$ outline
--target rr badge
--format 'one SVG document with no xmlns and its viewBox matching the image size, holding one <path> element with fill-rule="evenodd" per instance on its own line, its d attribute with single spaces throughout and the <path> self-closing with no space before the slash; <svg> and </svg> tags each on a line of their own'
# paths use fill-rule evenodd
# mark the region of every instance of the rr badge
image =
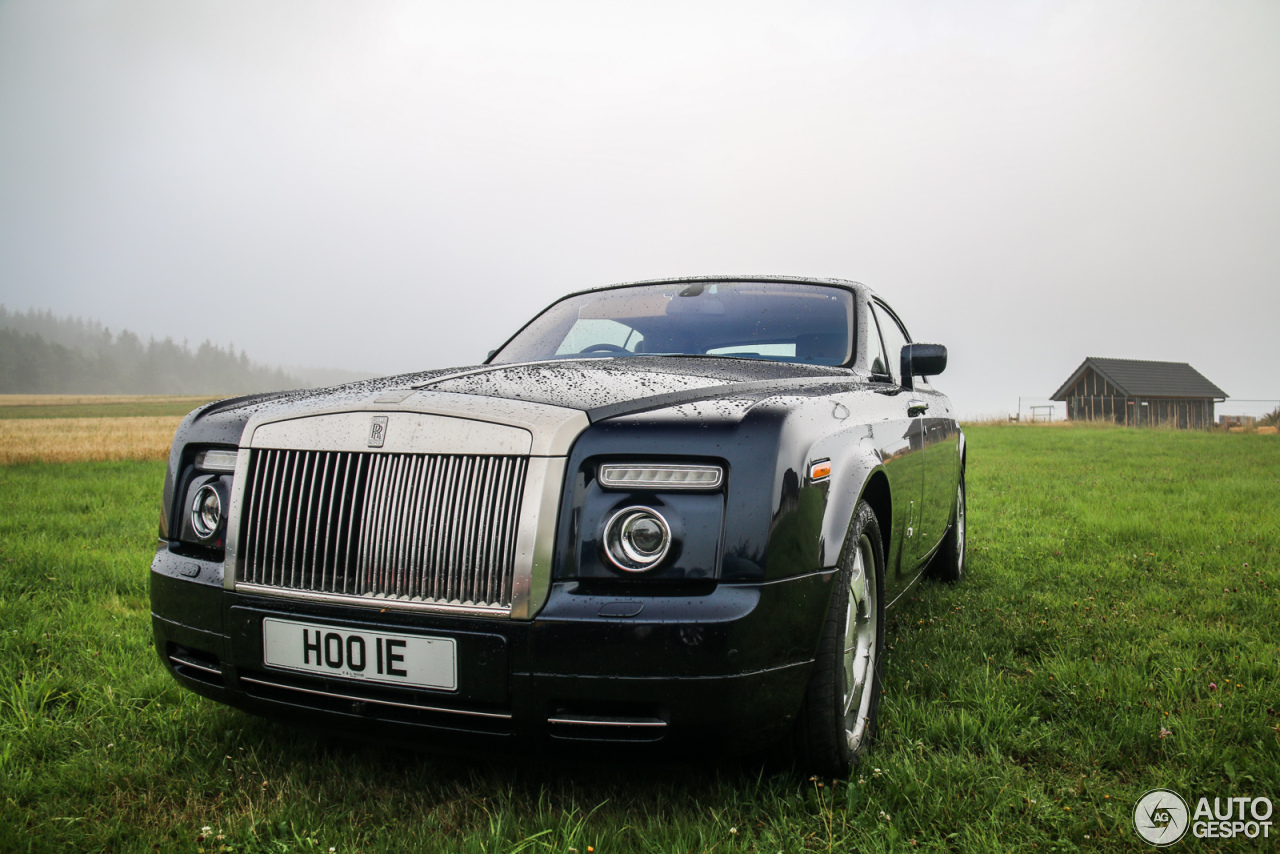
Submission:
<svg viewBox="0 0 1280 854">
<path fill-rule="evenodd" d="M 383 447 L 385 441 L 389 420 L 389 416 L 373 416 L 368 439 L 368 447 L 373 448 L 378 448 Z"/>
</svg>

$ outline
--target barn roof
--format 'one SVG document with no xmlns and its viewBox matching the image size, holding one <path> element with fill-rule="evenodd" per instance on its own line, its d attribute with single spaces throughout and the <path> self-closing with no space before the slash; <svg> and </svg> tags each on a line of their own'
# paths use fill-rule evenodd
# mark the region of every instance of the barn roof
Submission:
<svg viewBox="0 0 1280 854">
<path fill-rule="evenodd" d="M 1089 368 L 1093 369 L 1124 395 L 1132 397 L 1213 398 L 1225 399 L 1229 396 L 1187 363 L 1088 357 L 1050 399 L 1061 401 L 1066 400 L 1065 393 Z"/>
</svg>

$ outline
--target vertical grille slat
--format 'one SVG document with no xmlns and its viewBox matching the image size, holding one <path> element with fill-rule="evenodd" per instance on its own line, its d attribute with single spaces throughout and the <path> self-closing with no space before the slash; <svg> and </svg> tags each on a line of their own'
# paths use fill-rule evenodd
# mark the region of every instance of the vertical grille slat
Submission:
<svg viewBox="0 0 1280 854">
<path fill-rule="evenodd" d="M 473 519 L 471 504 L 474 466 L 473 459 L 464 457 L 459 460 L 459 490 L 462 494 L 454 508 L 455 523 L 450 526 L 451 546 L 449 553 L 448 568 L 450 579 L 448 587 L 453 599 L 462 600 L 463 596 L 461 569 L 465 560 L 465 551 L 467 539 L 468 526 L 456 523 L 458 519 Z"/>
<path fill-rule="evenodd" d="M 487 540 L 482 543 L 480 562 L 482 567 L 484 596 L 495 597 L 500 596 L 500 589 L 496 584 L 495 564 L 500 559 L 494 541 Z M 496 541 L 500 543 L 503 534 L 501 522 L 501 509 L 493 499 L 493 494 L 489 494 L 484 514 L 486 528 L 494 531 Z M 509 467 L 506 460 L 492 460 L 490 464 L 493 479 L 499 491 L 507 487 Z"/>
<path fill-rule="evenodd" d="M 443 531 L 443 545 L 441 561 L 445 576 L 443 590 L 446 600 L 453 601 L 459 599 L 455 582 L 457 559 L 456 552 L 459 535 L 458 517 L 465 513 L 465 495 L 461 494 L 465 488 L 467 481 L 465 467 L 465 459 L 453 459 L 452 478 L 450 492 L 455 498 L 446 509 L 446 521 Z"/>
<path fill-rule="evenodd" d="M 358 592 L 362 594 L 380 589 L 378 570 L 382 565 L 382 553 L 385 548 L 385 536 L 384 527 L 389 513 L 388 500 L 390 473 L 390 457 L 376 457 L 376 490 L 366 504 L 374 508 L 372 524 L 363 527 L 363 534 L 367 548 L 365 552 L 363 571 L 363 583 Z"/>
<path fill-rule="evenodd" d="M 277 572 L 277 551 L 280 540 L 279 527 L 281 514 L 278 509 L 279 499 L 280 470 L 282 463 L 282 454 L 275 452 L 272 456 L 272 464 L 267 496 L 268 508 L 263 518 L 266 528 L 264 532 L 265 544 L 263 559 L 263 570 L 270 573 L 271 583 L 279 583 Z M 273 519 L 275 524 L 270 524 Z"/>
<path fill-rule="evenodd" d="M 410 500 L 412 496 L 409 490 L 408 477 L 415 461 L 415 457 L 403 457 L 398 460 L 395 491 L 396 495 L 394 536 L 389 539 L 388 546 L 390 554 L 387 570 L 390 576 L 385 586 L 388 592 L 398 597 L 405 595 L 404 573 L 406 569 L 403 552 L 412 518 L 409 511 Z"/>
<path fill-rule="evenodd" d="M 384 502 L 385 511 L 381 529 L 378 536 L 379 552 L 375 588 L 384 591 L 389 595 L 395 595 L 393 578 L 394 574 L 395 544 L 397 537 L 397 524 L 400 514 L 399 506 L 402 496 L 400 485 L 403 456 L 389 458 L 386 480 L 386 496 Z"/>
<path fill-rule="evenodd" d="M 302 587 L 308 586 L 309 565 L 307 551 L 307 547 L 314 524 L 315 514 L 311 512 L 302 512 L 300 516 L 295 539 L 296 573 L 294 585 Z M 314 508 L 314 494 L 317 463 L 316 455 L 309 455 L 302 467 L 302 476 L 299 486 L 299 501 L 306 494 L 306 503 L 299 506 L 309 508 Z"/>
<path fill-rule="evenodd" d="M 419 544 L 420 590 L 435 590 L 437 581 L 437 563 L 433 560 L 436 538 L 434 534 L 440 522 L 439 517 L 442 502 L 430 500 L 424 524 L 424 534 Z M 428 496 L 442 494 L 441 478 L 446 466 L 446 461 L 438 457 L 430 458 L 430 472 L 423 485 L 423 493 Z"/>
<path fill-rule="evenodd" d="M 488 597 L 485 537 L 472 537 L 470 548 L 470 560 L 475 569 L 475 585 L 479 595 Z M 474 510 L 474 518 L 478 521 L 477 528 L 482 531 L 487 531 L 492 529 L 491 508 L 491 492 L 483 491 L 478 497 Z M 478 462 L 478 476 L 483 482 L 490 483 L 494 482 L 494 468 L 492 459 L 483 459 Z"/>
<path fill-rule="evenodd" d="M 293 496 L 297 475 L 297 459 L 290 459 L 286 467 L 286 476 L 280 481 L 283 487 L 283 502 L 282 511 L 278 517 L 276 543 L 279 555 L 280 586 L 291 586 L 290 579 L 292 550 L 287 547 L 293 540 L 291 528 L 296 528 L 296 516 L 293 512 Z"/>
<path fill-rule="evenodd" d="M 510 607 L 517 530 L 528 458 L 513 456 L 360 453 L 263 449 L 252 451 L 239 524 L 243 543 L 238 581 L 288 591 L 354 596 L 382 601 L 465 605 L 497 608 Z"/>
<path fill-rule="evenodd" d="M 470 489 L 467 504 L 467 519 L 474 519 L 478 524 L 466 526 L 462 533 L 462 556 L 461 565 L 474 567 L 474 574 L 478 576 L 485 570 L 476 563 L 476 543 L 475 530 L 485 523 L 480 511 L 483 496 L 480 489 Z M 467 479 L 472 484 L 484 477 L 488 472 L 483 460 L 471 460 L 470 475 Z"/>
<path fill-rule="evenodd" d="M 330 546 L 334 508 L 336 502 L 335 495 L 340 493 L 341 487 L 339 483 L 338 466 L 334 464 L 330 475 L 330 464 L 333 460 L 333 454 L 325 453 L 325 486 L 322 495 L 325 506 L 325 520 L 322 533 L 317 539 L 319 585 L 323 586 L 328 575 L 328 568 L 330 564 Z"/>
<path fill-rule="evenodd" d="M 419 456 L 410 488 L 413 498 L 411 513 L 413 526 L 408 535 L 405 559 L 407 568 L 406 575 L 406 596 L 420 596 L 422 588 L 420 557 L 428 497 L 424 487 L 431 460 Z"/>
<path fill-rule="evenodd" d="M 425 458 L 417 457 L 414 462 L 413 473 L 407 488 L 411 497 L 409 516 L 412 522 L 411 527 L 407 529 L 403 554 L 404 572 L 404 595 L 413 596 L 419 595 L 419 587 L 416 581 L 415 548 L 422 535 L 424 496 L 422 492 L 422 474 L 428 464 Z"/>
<path fill-rule="evenodd" d="M 246 496 L 247 500 L 245 512 L 249 518 L 258 518 L 260 525 L 261 514 L 258 509 L 261 502 L 260 492 Z M 250 548 L 250 544 L 246 543 L 243 552 L 246 566 L 257 568 L 259 564 L 259 550 L 255 548 Z M 261 481 L 261 473 L 265 463 L 266 455 L 258 455 L 253 461 L 251 469 L 252 477 L 257 481 Z M 252 545 L 257 546 L 257 541 Z"/>
<path fill-rule="evenodd" d="M 391 580 L 387 587 L 390 593 L 398 598 L 406 595 L 405 573 L 407 568 L 404 553 L 409 532 L 412 526 L 410 478 L 417 458 L 409 457 L 401 461 L 397 478 L 397 491 L 398 495 L 396 516 L 397 520 L 395 535 L 391 550 Z"/>
<path fill-rule="evenodd" d="M 454 502 L 442 502 L 438 507 L 438 521 L 432 532 L 432 549 L 430 564 L 436 577 L 433 581 L 432 589 L 439 590 L 443 599 L 449 600 L 449 576 L 447 570 L 449 532 L 453 516 Z M 454 495 L 456 486 L 456 458 L 447 458 L 444 462 L 443 482 L 440 486 L 440 494 Z"/>
<path fill-rule="evenodd" d="M 314 587 L 317 562 L 322 563 L 323 558 L 319 547 L 324 518 L 324 508 L 327 482 L 329 455 L 325 453 L 320 453 L 313 467 L 313 477 L 309 503 L 316 511 L 311 516 L 308 543 L 310 558 L 305 564 L 306 575 L 304 581 L 307 587 Z M 321 490 L 317 503 L 316 488 L 318 484 Z"/>
<path fill-rule="evenodd" d="M 370 460 L 367 470 L 367 478 L 358 536 L 359 552 L 354 593 L 361 596 L 372 590 L 373 584 L 370 575 L 370 568 L 376 558 L 372 552 L 376 552 L 376 535 L 369 529 L 377 524 L 385 507 L 382 497 L 383 474 L 385 457 L 377 456 Z"/>
<path fill-rule="evenodd" d="M 355 460 L 355 470 L 351 483 L 351 490 L 349 495 L 347 524 L 343 529 L 345 536 L 344 560 L 335 566 L 335 579 L 341 571 L 342 585 L 340 590 L 335 587 L 336 592 L 355 595 L 355 581 L 353 572 L 343 570 L 349 567 L 354 567 L 357 559 L 359 544 L 357 507 L 362 506 L 365 490 L 369 458 L 362 455 Z"/>
</svg>

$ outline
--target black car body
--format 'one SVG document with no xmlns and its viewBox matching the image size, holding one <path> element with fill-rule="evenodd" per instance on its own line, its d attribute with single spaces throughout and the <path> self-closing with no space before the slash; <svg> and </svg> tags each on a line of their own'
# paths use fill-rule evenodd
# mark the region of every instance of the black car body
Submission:
<svg viewBox="0 0 1280 854">
<path fill-rule="evenodd" d="M 836 280 L 738 276 L 639 283 L 570 295 L 540 315 L 480 366 L 387 378 L 325 390 L 231 399 L 197 409 L 180 425 L 169 461 L 159 542 L 151 573 L 154 634 L 160 658 L 182 685 L 208 697 L 268 716 L 456 749 L 510 751 L 580 746 L 676 756 L 747 751 L 789 739 L 804 766 L 837 773 L 847 770 L 875 731 L 885 610 L 928 568 L 953 581 L 963 573 L 965 444 L 948 399 L 924 379 L 945 367 L 945 348 L 913 344 L 889 307 L 861 284 Z"/>
</svg>

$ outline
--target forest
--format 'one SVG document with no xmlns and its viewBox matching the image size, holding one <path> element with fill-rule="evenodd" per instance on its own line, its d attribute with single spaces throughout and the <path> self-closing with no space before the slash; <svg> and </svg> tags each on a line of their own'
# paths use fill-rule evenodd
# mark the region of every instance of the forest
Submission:
<svg viewBox="0 0 1280 854">
<path fill-rule="evenodd" d="M 298 378 L 279 369 L 251 362 L 244 350 L 237 352 L 233 344 L 224 348 L 207 340 L 193 348 L 185 341 L 179 344 L 171 338 L 143 340 L 129 329 L 114 333 L 97 321 L 55 316 L 51 311 L 11 311 L 0 304 L 0 394 L 110 394 L 227 395 L 298 387 L 304 384 Z"/>
</svg>

